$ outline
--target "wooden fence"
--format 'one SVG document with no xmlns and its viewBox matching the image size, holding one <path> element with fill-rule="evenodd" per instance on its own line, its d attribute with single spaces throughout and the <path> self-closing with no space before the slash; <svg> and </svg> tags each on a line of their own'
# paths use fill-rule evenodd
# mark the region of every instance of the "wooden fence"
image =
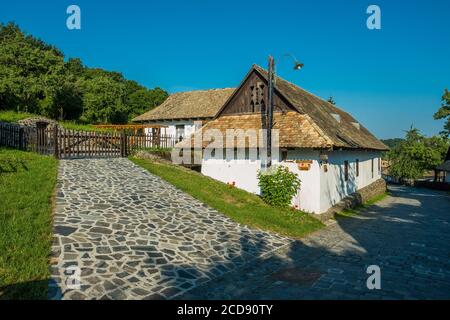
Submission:
<svg viewBox="0 0 450 320">
<path fill-rule="evenodd" d="M 71 130 L 57 127 L 27 127 L 6 123 L 0 122 L 0 146 L 4 146 L 28 151 L 32 151 L 42 154 L 53 154 L 57 159 L 78 158 L 121 157 L 125 157 L 138 150 L 150 148 L 173 148 L 177 141 L 174 136 L 168 135 L 129 135 L 124 132 L 92 132 Z"/>
</svg>

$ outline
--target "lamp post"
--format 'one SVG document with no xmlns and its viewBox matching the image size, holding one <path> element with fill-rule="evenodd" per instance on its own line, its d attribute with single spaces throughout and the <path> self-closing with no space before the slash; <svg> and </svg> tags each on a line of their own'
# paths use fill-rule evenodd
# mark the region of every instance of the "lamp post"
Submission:
<svg viewBox="0 0 450 320">
<path fill-rule="evenodd" d="M 269 55 L 268 78 L 268 107 L 266 112 L 267 116 L 266 118 L 267 124 L 266 123 L 267 135 L 267 160 L 266 167 L 270 168 L 272 164 L 272 132 L 273 122 L 274 100 L 274 88 L 276 79 L 275 76 L 276 73 L 275 68 L 275 61 L 273 57 Z M 292 54 L 286 54 L 283 56 L 289 56 L 293 59 L 294 63 L 293 70 L 299 70 L 305 65 L 299 62 Z"/>
</svg>

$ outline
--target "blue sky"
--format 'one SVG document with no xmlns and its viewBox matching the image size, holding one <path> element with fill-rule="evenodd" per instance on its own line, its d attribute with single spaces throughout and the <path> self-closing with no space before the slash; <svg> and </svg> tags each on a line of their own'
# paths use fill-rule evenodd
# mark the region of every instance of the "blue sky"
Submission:
<svg viewBox="0 0 450 320">
<path fill-rule="evenodd" d="M 171 92 L 199 89 L 237 86 L 253 62 L 266 67 L 268 54 L 280 57 L 289 52 L 305 63 L 305 69 L 296 72 L 291 69 L 291 60 L 282 58 L 278 62 L 277 71 L 280 76 L 324 98 L 332 95 L 339 106 L 353 115 L 380 138 L 400 137 L 412 123 L 427 135 L 436 134 L 441 130 L 443 123 L 432 119 L 433 113 L 438 109 L 444 88 L 450 88 L 450 26 L 449 22 L 450 1 L 446 0 L 372 0 L 318 0 L 314 1 L 218 0 L 148 1 L 65 0 L 43 1 L 2 0 L 0 7 L 0 22 L 14 21 L 26 31 L 58 47 L 69 57 L 80 57 L 87 66 L 98 67 L 121 72 L 127 77 L 150 87 L 159 86 Z M 382 14 L 382 30 L 371 31 L 366 28 L 366 9 L 371 4 L 379 4 Z M 69 31 L 66 27 L 66 9 L 71 3 L 81 7 L 82 29 Z"/>
</svg>

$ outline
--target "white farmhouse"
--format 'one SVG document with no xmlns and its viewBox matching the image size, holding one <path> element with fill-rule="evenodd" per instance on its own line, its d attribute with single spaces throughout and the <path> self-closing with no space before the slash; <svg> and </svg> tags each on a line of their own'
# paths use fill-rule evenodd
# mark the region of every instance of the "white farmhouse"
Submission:
<svg viewBox="0 0 450 320">
<path fill-rule="evenodd" d="M 383 184 L 381 178 L 381 152 L 389 148 L 376 138 L 362 125 L 346 112 L 287 81 L 277 77 L 275 85 L 274 129 L 279 131 L 279 153 L 273 160 L 273 165 L 281 164 L 289 167 L 291 171 L 297 173 L 301 180 L 301 188 L 292 201 L 293 205 L 304 211 L 318 214 L 326 212 L 345 197 L 363 188 Z M 217 142 L 209 133 L 220 131 L 225 138 L 227 131 L 239 129 L 246 131 L 250 129 L 257 130 L 264 128 L 267 96 L 267 71 L 254 64 L 241 83 L 216 114 L 214 118 L 188 139 L 179 144 L 179 148 L 202 139 L 202 148 Z M 256 194 L 260 193 L 257 176 L 258 171 L 265 166 L 263 148 L 255 153 L 246 137 L 244 143 L 234 149 L 204 149 L 201 166 L 202 174 Z"/>
<path fill-rule="evenodd" d="M 171 95 L 159 106 L 131 120 L 137 123 L 159 125 L 164 127 L 161 130 L 161 134 L 175 137 L 179 141 L 196 131 L 201 125 L 214 118 L 220 108 L 233 92 L 235 88 L 227 88 L 223 89 L 201 90 L 176 93 Z M 151 134 L 150 129 L 148 129 L 145 134 Z"/>
</svg>

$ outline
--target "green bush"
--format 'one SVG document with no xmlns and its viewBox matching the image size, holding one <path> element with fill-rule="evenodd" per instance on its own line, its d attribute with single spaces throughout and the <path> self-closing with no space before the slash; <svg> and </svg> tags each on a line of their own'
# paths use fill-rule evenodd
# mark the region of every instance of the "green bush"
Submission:
<svg viewBox="0 0 450 320">
<path fill-rule="evenodd" d="M 277 207 L 289 207 L 292 199 L 300 188 L 301 182 L 296 173 L 290 172 L 288 168 L 283 166 L 274 166 L 267 170 L 262 170 L 258 172 L 259 185 L 263 200 L 270 205 Z"/>
</svg>

